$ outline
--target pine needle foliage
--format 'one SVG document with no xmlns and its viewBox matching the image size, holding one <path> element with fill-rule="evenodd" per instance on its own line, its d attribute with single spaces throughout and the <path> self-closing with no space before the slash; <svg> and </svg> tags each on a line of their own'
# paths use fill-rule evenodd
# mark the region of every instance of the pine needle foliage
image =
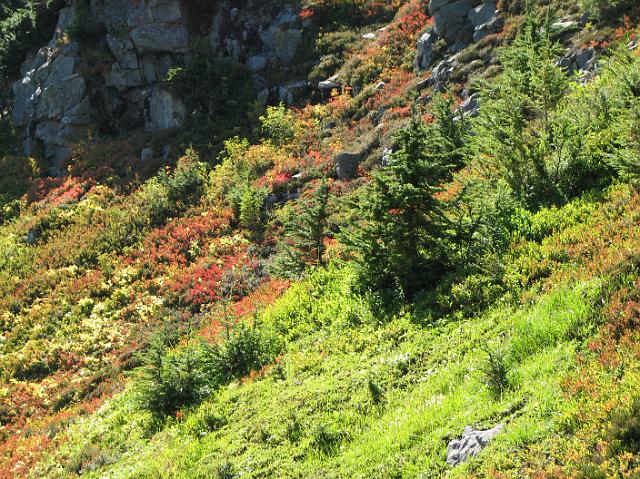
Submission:
<svg viewBox="0 0 640 479">
<path fill-rule="evenodd" d="M 555 187 L 558 182 L 557 171 L 550 167 L 549 157 L 562 140 L 562 136 L 556 134 L 558 129 L 554 127 L 553 116 L 556 108 L 568 92 L 570 84 L 570 78 L 563 69 L 555 64 L 562 48 L 550 38 L 551 20 L 550 16 L 540 18 L 531 15 L 526 18 L 519 34 L 511 46 L 502 51 L 501 60 L 504 71 L 493 83 L 487 84 L 483 94 L 481 115 L 475 126 L 476 135 L 474 143 L 475 151 L 487 160 L 490 169 L 497 167 L 518 198 L 529 205 L 552 202 L 559 195 Z"/>
<path fill-rule="evenodd" d="M 353 256 L 359 271 L 361 287 L 367 289 L 397 293 L 410 299 L 415 293 L 432 285 L 447 269 L 446 239 L 449 226 L 445 212 L 445 203 L 436 196 L 442 189 L 443 182 L 450 178 L 454 165 L 451 159 L 456 150 L 437 124 L 428 125 L 414 119 L 409 127 L 400 131 L 397 138 L 399 150 L 393 154 L 390 164 L 374 172 L 371 183 L 360 198 L 352 206 L 360 219 L 352 229 L 342 234 L 342 241 Z"/>
</svg>

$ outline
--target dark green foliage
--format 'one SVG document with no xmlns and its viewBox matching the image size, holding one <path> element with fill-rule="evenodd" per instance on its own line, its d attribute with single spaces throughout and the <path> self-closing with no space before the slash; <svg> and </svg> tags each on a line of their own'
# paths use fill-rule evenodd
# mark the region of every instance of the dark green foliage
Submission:
<svg viewBox="0 0 640 479">
<path fill-rule="evenodd" d="M 391 2 L 382 2 L 375 0 L 342 0 L 337 2 L 322 0 L 310 0 L 305 3 L 314 13 L 314 20 L 317 24 L 325 26 L 325 29 L 331 29 L 338 28 L 342 26 L 359 27 L 369 23 L 376 23 L 387 22 L 391 20 L 395 12 Z"/>
<path fill-rule="evenodd" d="M 439 134 L 448 142 L 451 147 L 451 153 L 450 160 L 453 165 L 458 168 L 464 165 L 466 161 L 467 153 L 465 149 L 470 131 L 470 127 L 469 123 L 464 115 L 460 115 L 455 110 L 455 96 L 450 92 L 445 95 L 440 95 L 434 98 L 430 104 L 430 108 L 438 127 Z"/>
<path fill-rule="evenodd" d="M 76 18 L 72 25 L 68 28 L 66 32 L 73 41 L 84 42 L 93 42 L 105 34 L 104 26 L 90 20 L 89 15 L 89 8 L 88 4 L 81 4 L 76 9 Z"/>
<path fill-rule="evenodd" d="M 216 469 L 216 479 L 233 479 L 237 477 L 233 464 L 228 461 L 218 465 Z"/>
<path fill-rule="evenodd" d="M 171 208 L 177 213 L 184 211 L 187 207 L 197 203 L 204 194 L 207 175 L 206 166 L 199 161 L 199 155 L 192 149 L 188 149 L 183 158 L 179 161 L 173 174 L 161 176 L 162 180 L 167 189 L 167 199 Z"/>
<path fill-rule="evenodd" d="M 216 370 L 223 382 L 229 381 L 235 378 L 243 377 L 252 371 L 257 370 L 272 360 L 278 348 L 276 344 L 270 338 L 266 336 L 257 328 L 239 324 L 228 339 L 224 344 L 215 354 Z"/>
<path fill-rule="evenodd" d="M 263 136 L 276 146 L 280 147 L 291 141 L 294 137 L 295 131 L 294 122 L 294 118 L 290 111 L 286 110 L 284 104 L 273 107 L 268 107 L 265 115 L 259 117 L 261 124 L 261 128 Z"/>
<path fill-rule="evenodd" d="M 475 146 L 478 153 L 500 167 L 501 173 L 519 199 L 529 204 L 541 204 L 557 198 L 558 193 L 556 189 L 558 170 L 554 170 L 548 163 L 550 151 L 554 149 L 558 140 L 552 120 L 553 112 L 569 88 L 569 77 L 554 63 L 561 48 L 550 39 L 550 18 L 543 22 L 529 15 L 513 44 L 502 52 L 501 61 L 505 71 L 497 80 L 487 85 L 483 94 L 481 115 L 475 127 L 477 131 Z"/>
<path fill-rule="evenodd" d="M 340 444 L 345 438 L 345 434 L 342 432 L 330 427 L 321 424 L 312 432 L 312 446 L 322 454 L 326 455 L 330 455 L 336 452 Z"/>
<path fill-rule="evenodd" d="M 367 380 L 367 386 L 369 393 L 371 397 L 371 400 L 374 405 L 379 405 L 385 402 L 385 396 L 384 389 L 371 379 Z"/>
<path fill-rule="evenodd" d="M 617 454 L 624 451 L 636 455 L 640 453 L 640 398 L 637 397 L 632 400 L 627 409 L 615 411 L 612 414 L 609 435 L 610 444 L 609 449 L 611 454 Z"/>
<path fill-rule="evenodd" d="M 353 228 L 342 235 L 342 241 L 352 254 L 360 272 L 361 286 L 365 289 L 396 292 L 410 298 L 418 291 L 432 286 L 448 267 L 448 262 L 445 239 L 448 235 L 449 223 L 444 212 L 444 203 L 435 196 L 442 190 L 442 184 L 451 177 L 454 148 L 436 125 L 425 125 L 414 119 L 410 127 L 400 131 L 397 140 L 400 149 L 392 156 L 391 163 L 373 173 L 372 181 L 355 204 L 357 223 Z"/>
<path fill-rule="evenodd" d="M 165 81 L 168 88 L 183 99 L 189 115 L 184 136 L 184 141 L 198 146 L 202 149 L 215 151 L 220 149 L 224 140 L 235 134 L 239 134 L 251 127 L 254 122 L 254 111 L 255 89 L 251 72 L 241 65 L 226 57 L 222 57 L 202 46 L 197 46 L 191 59 L 185 67 L 180 67 L 170 70 Z"/>
<path fill-rule="evenodd" d="M 286 426 L 286 430 L 285 434 L 288 441 L 292 443 L 296 444 L 302 439 L 303 435 L 303 426 L 301 422 L 297 416 L 294 416 L 288 420 Z"/>
<path fill-rule="evenodd" d="M 225 426 L 228 422 L 227 414 L 219 408 L 215 401 L 214 401 L 203 404 L 196 413 L 188 418 L 185 425 L 188 432 L 195 437 L 200 437 L 210 432 L 216 431 Z"/>
<path fill-rule="evenodd" d="M 586 11 L 598 15 L 603 20 L 610 20 L 624 13 L 628 14 L 633 9 L 638 6 L 637 0 L 580 0 L 580 6 Z"/>
<path fill-rule="evenodd" d="M 247 186 L 244 191 L 241 197 L 239 209 L 239 215 L 240 223 L 247 231 L 250 238 L 254 241 L 260 241 L 264 228 L 264 223 L 265 215 L 264 206 L 266 195 L 263 189 Z"/>
<path fill-rule="evenodd" d="M 24 193 L 27 187 L 33 179 L 37 178 L 38 171 L 35 163 L 26 158 L 14 156 L 0 156 L 0 195 L 10 198 L 15 198 Z"/>
<path fill-rule="evenodd" d="M 152 338 L 144 358 L 145 365 L 144 374 L 140 383 L 140 406 L 155 414 L 166 415 L 172 414 L 184 405 L 190 405 L 204 398 L 209 391 L 206 388 L 208 381 L 200 367 L 203 362 L 204 352 L 202 348 L 193 348 L 187 353 L 170 353 L 170 348 L 176 344 L 177 336 L 165 328 Z"/>
<path fill-rule="evenodd" d="M 565 202 L 592 188 L 606 186 L 616 174 L 611 164 L 616 135 L 610 127 L 614 121 L 611 97 L 607 92 L 609 85 L 602 90 L 583 90 L 573 85 L 569 75 L 555 63 L 563 48 L 550 39 L 551 16 L 527 17 L 520 32 L 512 45 L 503 50 L 500 56 L 504 71 L 497 79 L 486 85 L 483 92 L 481 114 L 474 126 L 473 152 L 480 155 L 488 175 L 494 175 L 497 167 L 499 177 L 507 182 L 516 198 L 529 208 Z"/>
<path fill-rule="evenodd" d="M 601 146 L 602 153 L 614 158 L 613 163 L 623 176 L 636 182 L 640 176 L 640 66 L 634 53 L 623 47 L 614 53 L 613 61 L 609 64 L 604 86 L 601 96 L 596 104 L 602 112 L 599 119 L 599 127 L 604 133 L 603 138 L 607 143 Z"/>
</svg>

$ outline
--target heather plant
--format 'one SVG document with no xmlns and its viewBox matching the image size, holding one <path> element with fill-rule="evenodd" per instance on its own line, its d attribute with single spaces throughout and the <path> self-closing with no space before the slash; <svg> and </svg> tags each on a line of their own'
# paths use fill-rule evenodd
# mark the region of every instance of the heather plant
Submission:
<svg viewBox="0 0 640 479">
<path fill-rule="evenodd" d="M 265 138 L 273 143 L 277 147 L 283 146 L 294 138 L 295 132 L 295 121 L 291 112 L 286 110 L 283 104 L 278 105 L 280 106 L 268 107 L 265 116 L 260 116 L 261 130 Z"/>
</svg>

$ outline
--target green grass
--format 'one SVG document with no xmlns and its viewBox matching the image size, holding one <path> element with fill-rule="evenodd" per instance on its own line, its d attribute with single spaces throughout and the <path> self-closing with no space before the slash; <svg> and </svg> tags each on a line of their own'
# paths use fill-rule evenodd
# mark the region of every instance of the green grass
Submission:
<svg viewBox="0 0 640 479">
<path fill-rule="evenodd" d="M 114 399 L 99 412 L 74 424 L 58 452 L 34 471 L 34 477 L 72 477 L 71 468 L 95 478 L 316 477 L 357 478 L 440 477 L 446 472 L 445 453 L 447 442 L 460 434 L 466 425 L 485 429 L 502 422 L 507 426 L 485 453 L 451 472 L 451 477 L 462 477 L 479 468 L 508 464 L 512 448 L 521 448 L 556 431 L 571 404 L 562 394 L 561 381 L 574 364 L 574 357 L 593 324 L 595 301 L 599 288 L 597 282 L 570 284 L 544 295 L 529 305 L 497 308 L 476 319 L 444 321 L 431 327 L 420 326 L 421 318 L 406 313 L 390 318 L 376 318 L 363 299 L 348 292 L 352 274 L 346 269 L 315 273 L 307 282 L 295 286 L 261 317 L 261 327 L 277 331 L 289 340 L 283 356 L 263 377 L 232 383 L 217 391 L 211 398 L 186 413 L 181 422 L 170 418 L 162 425 L 137 407 L 133 386 Z M 486 384 L 488 349 L 503 349 L 510 385 L 498 396 Z M 379 393 L 372 394 L 371 382 Z"/>
</svg>

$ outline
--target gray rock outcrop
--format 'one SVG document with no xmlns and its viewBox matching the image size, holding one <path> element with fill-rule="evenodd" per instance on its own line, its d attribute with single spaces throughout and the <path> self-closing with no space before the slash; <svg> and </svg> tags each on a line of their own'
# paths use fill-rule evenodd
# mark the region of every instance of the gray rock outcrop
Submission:
<svg viewBox="0 0 640 479">
<path fill-rule="evenodd" d="M 61 11 L 57 28 L 53 39 L 48 45 L 40 49 L 34 58 L 27 61 L 23 66 L 23 78 L 13 85 L 14 98 L 13 120 L 15 125 L 27 131 L 25 142 L 25 154 L 30 155 L 41 145 L 44 156 L 50 162 L 52 174 L 58 173 L 66 159 L 70 156 L 72 148 L 83 135 L 90 120 L 90 107 L 85 79 L 78 73 L 79 57 L 79 45 L 73 42 L 64 44 L 61 40 L 63 33 L 75 19 L 75 9 L 67 7 Z"/>
<path fill-rule="evenodd" d="M 183 124 L 186 117 L 186 109 L 182 101 L 164 89 L 158 87 L 154 89 L 148 101 L 148 106 L 146 110 L 148 115 L 145 123 L 145 127 L 148 131 L 155 132 L 170 129 L 178 128 Z"/>
<path fill-rule="evenodd" d="M 474 28 L 473 41 L 477 42 L 486 36 L 500 31 L 504 25 L 503 19 L 499 16 L 497 8 L 497 0 L 487 0 L 481 5 L 472 9 L 469 13 L 469 18 Z"/>
<path fill-rule="evenodd" d="M 505 426 L 500 424 L 489 430 L 475 430 L 469 426 L 466 427 L 461 438 L 450 441 L 447 447 L 446 461 L 449 466 L 456 466 L 477 455 L 482 449 L 486 447 L 489 443 Z"/>
<path fill-rule="evenodd" d="M 497 8 L 497 0 L 486 0 L 480 5 L 473 8 L 471 0 L 430 0 L 429 11 L 435 23 L 419 39 L 416 46 L 415 66 L 420 69 L 428 69 L 440 57 L 444 54 L 456 54 L 471 43 L 479 41 L 487 35 L 499 32 L 504 24 Z M 445 43 L 438 48 L 440 41 Z"/>
<path fill-rule="evenodd" d="M 472 7 L 470 0 L 432 0 L 429 5 L 429 9 L 434 21 L 435 32 L 439 37 L 444 39 L 449 45 L 461 42 L 469 42 L 473 33 L 473 27 L 469 17 L 469 13 Z"/>
<path fill-rule="evenodd" d="M 457 114 L 456 118 L 467 117 L 475 117 L 479 115 L 480 111 L 480 107 L 479 103 L 480 99 L 480 93 L 474 93 L 467 96 L 464 100 L 462 104 L 457 108 L 456 113 Z"/>
<path fill-rule="evenodd" d="M 186 115 L 184 106 L 167 92 L 155 86 L 170 68 L 181 62 L 190 49 L 188 25 L 182 2 L 178 0 L 148 0 L 144 2 L 132 2 L 128 0 L 92 0 L 84 20 L 105 29 L 104 47 L 112 57 L 93 71 L 82 59 L 80 45 L 65 34 L 77 18 L 77 9 L 73 6 L 61 10 L 54 38 L 23 66 L 23 76 L 13 87 L 15 97 L 13 113 L 15 125 L 26 129 L 25 153 L 29 155 L 41 150 L 49 162 L 52 174 L 59 174 L 64 163 L 69 157 L 75 144 L 86 137 L 94 107 L 102 109 L 116 131 L 141 126 L 153 131 L 180 126 Z M 100 105 L 91 105 L 96 96 L 100 100 Z"/>
<path fill-rule="evenodd" d="M 418 69 L 426 69 L 430 67 L 438 56 L 435 46 L 438 39 L 437 33 L 432 29 L 428 29 L 419 39 L 417 42 L 417 48 L 415 64 Z"/>
<path fill-rule="evenodd" d="M 298 23 L 298 17 L 291 9 L 287 9 L 281 12 L 271 25 L 264 30 L 260 32 L 260 37 L 267 49 L 272 50 L 277 58 L 284 62 L 290 62 L 294 57 L 302 41 L 302 32 Z"/>
<path fill-rule="evenodd" d="M 308 21 L 300 19 L 297 11 L 290 7 L 275 9 L 269 5 L 249 9 L 244 2 L 189 2 L 182 0 L 68 0 L 69 7 L 61 10 L 55 36 L 50 43 L 24 63 L 20 80 L 14 84 L 14 124 L 25 131 L 25 153 L 31 155 L 44 153 L 50 164 L 52 173 L 60 174 L 75 145 L 91 131 L 100 134 L 116 134 L 140 128 L 153 132 L 181 127 L 189 113 L 182 101 L 162 86 L 162 80 L 172 68 L 183 66 L 189 61 L 196 38 L 207 41 L 216 54 L 222 54 L 246 65 L 260 94 L 259 99 L 263 104 L 282 102 L 290 104 L 307 97 L 311 91 L 308 80 L 269 83 L 268 69 L 291 70 L 293 74 L 300 74 L 291 64 L 301 47 Z M 90 37 L 78 40 L 67 35 L 81 12 L 81 20 L 89 25 Z"/>
</svg>

